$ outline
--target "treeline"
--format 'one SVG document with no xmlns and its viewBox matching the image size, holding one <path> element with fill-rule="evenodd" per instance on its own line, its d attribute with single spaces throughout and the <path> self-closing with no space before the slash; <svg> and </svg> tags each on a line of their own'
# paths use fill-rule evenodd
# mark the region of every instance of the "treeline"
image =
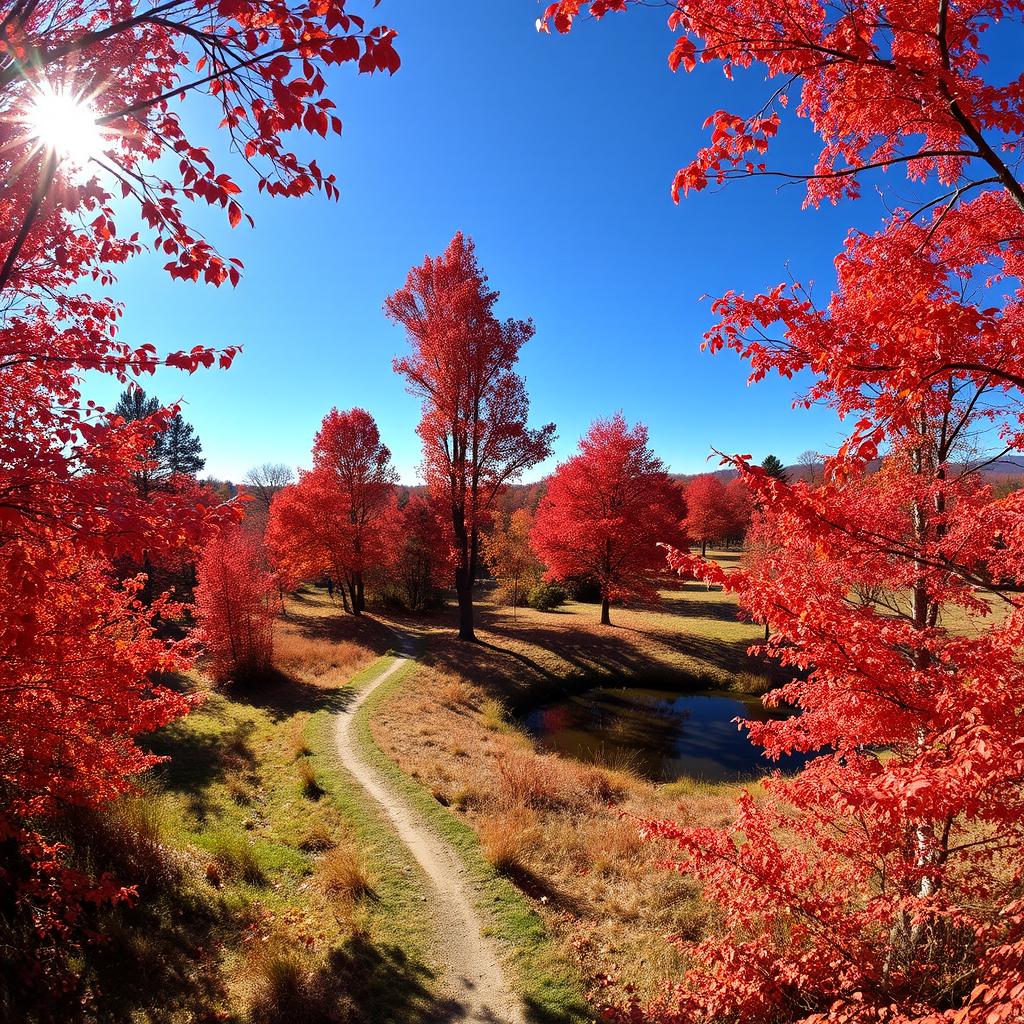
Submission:
<svg viewBox="0 0 1024 1024">
<path fill-rule="evenodd" d="M 410 349 L 393 367 L 423 404 L 418 433 L 423 445 L 425 488 L 403 493 L 374 417 L 364 409 L 330 410 L 312 442 L 312 467 L 293 480 L 285 467 L 264 466 L 250 472 L 243 496 L 248 511 L 241 525 L 208 545 L 199 572 L 198 607 L 216 676 L 223 679 L 260 669 L 270 661 L 271 623 L 284 592 L 308 581 L 323 581 L 347 611 L 360 616 L 372 595 L 383 604 L 421 610 L 437 603 L 443 589 L 454 588 L 458 601 L 460 639 L 475 640 L 474 588 L 488 569 L 497 581 L 499 597 L 516 607 L 525 600 L 549 609 L 565 597 L 563 587 L 601 602 L 601 623 L 609 623 L 612 603 L 657 596 L 657 579 L 666 575 L 663 544 L 740 542 L 750 519 L 750 505 L 739 483 L 722 484 L 713 476 L 700 477 L 681 488 L 650 449 L 644 425 L 629 426 L 621 415 L 595 421 L 576 453 L 541 484 L 516 487 L 519 477 L 550 455 L 555 426 L 529 427 L 526 385 L 515 369 L 521 348 L 533 336 L 532 322 L 495 317 L 497 296 L 477 262 L 473 242 L 458 233 L 443 254 L 412 269 L 404 286 L 386 300 L 385 312 L 406 331 Z"/>
</svg>

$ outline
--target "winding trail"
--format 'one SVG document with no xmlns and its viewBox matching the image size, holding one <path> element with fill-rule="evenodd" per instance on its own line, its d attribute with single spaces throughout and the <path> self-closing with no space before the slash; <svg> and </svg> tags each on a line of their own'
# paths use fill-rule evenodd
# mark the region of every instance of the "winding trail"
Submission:
<svg viewBox="0 0 1024 1024">
<path fill-rule="evenodd" d="M 337 716 L 335 734 L 340 761 L 364 790 L 382 807 L 401 840 L 406 844 L 436 890 L 426 897 L 430 915 L 435 919 L 446 1000 L 437 1007 L 437 1024 L 460 1021 L 483 1022 L 490 1024 L 526 1024 L 521 1003 L 506 982 L 495 947 L 483 934 L 483 923 L 475 907 L 474 888 L 456 851 L 423 820 L 362 756 L 354 727 L 356 712 L 373 691 L 413 658 L 412 642 L 405 636 L 400 638 L 400 652 Z"/>
</svg>

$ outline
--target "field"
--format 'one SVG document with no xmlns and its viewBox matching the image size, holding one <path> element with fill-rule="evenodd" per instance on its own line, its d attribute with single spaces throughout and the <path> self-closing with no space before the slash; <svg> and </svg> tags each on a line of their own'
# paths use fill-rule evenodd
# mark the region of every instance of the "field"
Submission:
<svg viewBox="0 0 1024 1024">
<path fill-rule="evenodd" d="M 111 941 L 88 954 L 86 983 L 103 991 L 103 1019 L 170 1021 L 402 1021 L 418 1019 L 432 1003 L 434 978 L 424 959 L 430 938 L 422 919 L 417 869 L 400 844 L 391 843 L 372 802 L 340 773 L 334 758 L 330 719 L 387 647 L 390 634 L 378 623 L 339 616 L 330 604 L 298 594 L 278 629 L 274 677 L 253 691 L 211 691 L 201 709 L 151 738 L 152 749 L 170 759 L 144 780 L 141 794 L 76 824 L 76 847 L 82 859 L 126 877 L 142 879 L 137 907 L 117 911 L 105 924 Z M 180 684 L 205 691 L 206 683 L 198 673 Z"/>
<path fill-rule="evenodd" d="M 638 777 L 621 765 L 588 765 L 536 751 L 530 739 L 514 725 L 510 711 L 544 693 L 590 680 L 614 677 L 671 685 L 759 691 L 768 686 L 765 668 L 745 653 L 762 635 L 760 628 L 736 621 L 736 608 L 729 596 L 693 583 L 663 594 L 661 603 L 642 609 L 614 609 L 612 629 L 599 627 L 597 605 L 571 603 L 553 613 L 496 608 L 484 601 L 480 606 L 479 647 L 458 644 L 443 616 L 422 631 L 421 667 L 372 721 L 373 735 L 389 757 L 433 794 L 436 801 L 474 828 L 486 857 L 524 892 L 557 939 L 563 957 L 575 965 L 588 987 L 625 977 L 643 992 L 652 992 L 681 965 L 679 953 L 663 936 L 699 937 L 708 925 L 707 909 L 690 879 L 655 866 L 664 851 L 638 838 L 638 819 L 672 817 L 695 824 L 722 825 L 729 820 L 737 785 L 687 781 L 657 786 Z"/>
<path fill-rule="evenodd" d="M 292 1018 L 348 1022 L 431 1020 L 439 1001 L 437 947 L 418 867 L 371 800 L 336 763 L 332 717 L 378 668 L 398 629 L 416 638 L 418 660 L 365 704 L 365 746 L 381 771 L 461 854 L 517 986 L 543 1021 L 581 1021 L 588 1017 L 575 994 L 621 975 L 648 992 L 679 967 L 679 955 L 663 936 L 698 937 L 707 926 L 707 911 L 691 881 L 654 865 L 662 851 L 638 838 L 637 819 L 668 816 L 711 825 L 728 821 L 735 786 L 685 782 L 660 786 L 641 780 L 623 766 L 589 765 L 539 753 L 511 720 L 509 708 L 602 675 L 755 692 L 768 684 L 763 668 L 744 653 L 761 630 L 738 621 L 728 596 L 689 583 L 648 608 L 615 610 L 612 629 L 597 626 L 597 606 L 572 603 L 550 614 L 480 603 L 480 646 L 461 645 L 452 637 L 450 608 L 431 617 L 353 619 L 316 587 L 292 596 L 277 630 L 273 676 L 255 688 L 211 690 L 198 670 L 179 684 L 207 694 L 201 709 L 150 738 L 151 749 L 169 759 L 144 780 L 142 793 L 76 825 L 75 846 L 91 865 L 142 880 L 137 907 L 117 910 L 105 924 L 112 941 L 87 956 L 88 985 L 110 994 L 103 1003 L 125 1019 L 271 1021 Z"/>
</svg>

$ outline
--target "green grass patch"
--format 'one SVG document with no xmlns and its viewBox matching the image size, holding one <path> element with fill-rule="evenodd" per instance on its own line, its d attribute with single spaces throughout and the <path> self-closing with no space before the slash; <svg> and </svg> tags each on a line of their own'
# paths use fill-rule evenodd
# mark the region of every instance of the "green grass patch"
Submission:
<svg viewBox="0 0 1024 1024">
<path fill-rule="evenodd" d="M 432 936 L 420 896 L 425 883 L 406 846 L 396 841 L 377 806 L 345 772 L 337 760 L 333 733 L 337 710 L 352 698 L 353 686 L 307 688 L 297 702 L 284 679 L 267 692 L 213 691 L 201 708 L 150 737 L 150 748 L 170 758 L 148 777 L 144 805 L 159 827 L 159 839 L 186 867 L 171 883 L 142 887 L 139 906 L 112 914 L 103 929 L 113 940 L 89 955 L 85 974 L 103 990 L 102 1007 L 113 1019 L 222 1020 L 249 1024 L 314 1018 L 349 1024 L 407 1024 L 434 1019 L 437 984 L 426 958 Z M 322 884 L 320 861 L 345 846 L 355 849 L 368 868 L 369 889 L 339 903 Z M 382 659 L 356 675 L 354 685 L 365 685 L 386 662 Z M 130 864 L 122 877 L 139 877 Z"/>
<path fill-rule="evenodd" d="M 541 919 L 513 883 L 498 874 L 484 858 L 477 835 L 469 824 L 439 804 L 429 791 L 410 778 L 377 746 L 371 731 L 371 720 L 375 712 L 395 696 L 405 681 L 416 670 L 416 663 L 410 660 L 372 693 L 356 713 L 354 723 L 355 736 L 361 753 L 388 781 L 459 854 L 477 890 L 477 904 L 488 926 L 488 933 L 502 944 L 513 970 L 513 980 L 525 1004 L 528 1019 L 536 1024 L 575 1024 L 593 1020 L 584 1000 L 579 980 L 567 965 L 559 965 L 558 955 Z"/>
</svg>

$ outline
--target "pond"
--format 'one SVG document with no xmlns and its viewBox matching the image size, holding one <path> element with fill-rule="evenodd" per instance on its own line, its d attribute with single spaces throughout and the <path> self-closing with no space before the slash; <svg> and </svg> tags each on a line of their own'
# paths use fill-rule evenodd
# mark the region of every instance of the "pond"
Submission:
<svg viewBox="0 0 1024 1024">
<path fill-rule="evenodd" d="M 522 722 L 541 748 L 577 759 L 628 768 L 653 781 L 666 782 L 688 777 L 718 782 L 756 777 L 778 768 L 789 772 L 799 769 L 809 757 L 796 754 L 776 762 L 769 761 L 734 722 L 736 718 L 761 721 L 785 717 L 785 712 L 766 710 L 757 698 L 716 691 L 672 691 L 627 687 L 595 687 L 525 713 Z"/>
</svg>

